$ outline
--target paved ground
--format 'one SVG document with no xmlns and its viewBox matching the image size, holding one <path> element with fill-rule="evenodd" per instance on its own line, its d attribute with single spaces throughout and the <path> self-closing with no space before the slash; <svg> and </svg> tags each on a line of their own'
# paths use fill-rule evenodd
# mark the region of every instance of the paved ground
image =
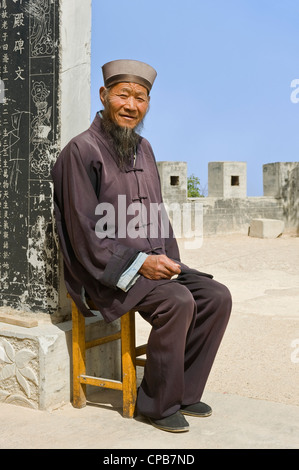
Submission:
<svg viewBox="0 0 299 470">
<path fill-rule="evenodd" d="M 154 428 L 139 415 L 131 421 L 121 417 L 121 394 L 115 391 L 101 390 L 90 397 L 90 402 L 86 408 L 79 410 L 73 408 L 70 404 L 51 412 L 38 411 L 7 404 L 0 404 L 0 449 L 222 449 L 299 449 L 299 238 L 285 235 L 272 241 L 239 235 L 205 238 L 202 248 L 195 251 L 187 250 L 181 242 L 182 260 L 193 267 L 212 273 L 217 280 L 224 283 L 230 288 L 233 298 L 233 309 L 231 319 L 207 384 L 204 398 L 213 408 L 212 417 L 201 419 L 188 417 L 191 431 L 181 434 L 166 433 Z M 147 337 L 148 327 L 141 318 L 138 322 L 138 335 L 141 341 Z"/>
</svg>

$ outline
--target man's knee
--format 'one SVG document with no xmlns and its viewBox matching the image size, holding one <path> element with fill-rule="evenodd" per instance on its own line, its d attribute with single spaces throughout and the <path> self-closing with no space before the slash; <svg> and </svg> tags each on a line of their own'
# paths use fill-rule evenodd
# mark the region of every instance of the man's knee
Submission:
<svg viewBox="0 0 299 470">
<path fill-rule="evenodd" d="M 213 300 L 214 306 L 219 308 L 220 307 L 222 314 L 230 315 L 232 304 L 232 298 L 231 294 L 229 290 L 225 285 L 215 281 L 215 283 L 213 291 Z"/>
<path fill-rule="evenodd" d="M 160 308 L 162 314 L 158 315 L 159 319 L 159 325 L 161 326 L 164 322 L 169 321 L 180 324 L 181 323 L 188 326 L 191 324 L 194 315 L 196 311 L 196 304 L 192 294 L 186 287 L 181 285 L 177 283 L 170 283 L 163 286 L 164 301 L 161 303 Z"/>
<path fill-rule="evenodd" d="M 193 312 L 196 305 L 195 302 L 194 298 L 192 294 L 187 287 L 181 285 L 176 283 L 173 287 L 171 295 L 171 300 L 173 304 L 174 308 L 176 308 L 183 311 L 184 312 L 189 312 L 191 317 L 193 314 Z"/>
</svg>

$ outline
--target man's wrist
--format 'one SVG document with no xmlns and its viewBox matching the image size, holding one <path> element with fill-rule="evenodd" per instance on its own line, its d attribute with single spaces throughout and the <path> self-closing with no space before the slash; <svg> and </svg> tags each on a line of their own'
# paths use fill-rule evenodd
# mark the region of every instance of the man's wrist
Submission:
<svg viewBox="0 0 299 470">
<path fill-rule="evenodd" d="M 117 287 L 126 292 L 132 287 L 140 276 L 139 271 L 145 260 L 148 256 L 146 253 L 140 252 L 136 258 L 126 271 L 121 275 L 119 281 L 118 279 Z"/>
</svg>

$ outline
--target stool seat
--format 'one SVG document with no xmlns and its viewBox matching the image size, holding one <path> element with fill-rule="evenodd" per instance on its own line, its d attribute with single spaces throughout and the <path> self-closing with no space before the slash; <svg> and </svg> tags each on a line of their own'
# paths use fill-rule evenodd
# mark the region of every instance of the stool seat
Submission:
<svg viewBox="0 0 299 470">
<path fill-rule="evenodd" d="M 85 318 L 78 308 L 72 298 L 71 300 L 72 322 L 72 351 L 73 385 L 73 407 L 78 408 L 86 407 L 86 385 L 89 385 L 122 391 L 123 399 L 123 417 L 132 418 L 134 414 L 137 396 L 136 373 L 136 366 L 145 366 L 146 359 L 139 357 L 146 354 L 146 344 L 136 347 L 135 318 L 135 308 L 129 311 L 120 318 L 120 330 L 116 333 L 101 337 L 90 341 L 86 341 L 85 334 Z M 121 359 L 122 377 L 121 381 L 86 375 L 86 350 L 116 340 L 121 340 Z M 90 308 L 94 310 L 97 309 L 91 301 L 87 301 Z"/>
</svg>

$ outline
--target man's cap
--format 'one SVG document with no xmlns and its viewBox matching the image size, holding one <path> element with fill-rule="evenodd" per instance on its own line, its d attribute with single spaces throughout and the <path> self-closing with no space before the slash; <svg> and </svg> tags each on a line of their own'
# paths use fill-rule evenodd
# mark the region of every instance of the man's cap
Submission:
<svg viewBox="0 0 299 470">
<path fill-rule="evenodd" d="M 157 74 L 154 68 L 147 64 L 146 63 L 134 60 L 121 60 L 123 59 L 109 62 L 103 65 L 102 69 L 105 87 L 109 87 L 117 83 L 124 82 L 130 82 L 139 84 L 147 88 L 150 93 L 151 89 Z"/>
</svg>

